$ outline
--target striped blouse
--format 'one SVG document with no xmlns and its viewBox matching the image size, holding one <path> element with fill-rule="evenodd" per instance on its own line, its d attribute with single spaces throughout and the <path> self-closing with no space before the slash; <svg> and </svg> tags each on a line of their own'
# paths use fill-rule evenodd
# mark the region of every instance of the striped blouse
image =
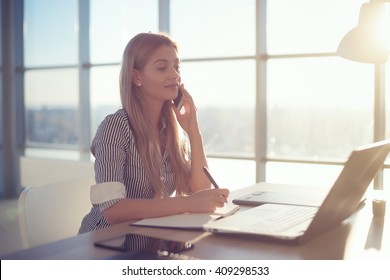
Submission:
<svg viewBox="0 0 390 280">
<path fill-rule="evenodd" d="M 83 219 L 79 232 L 82 233 L 107 227 L 111 225 L 105 219 L 102 212 L 124 198 L 141 199 L 150 199 L 154 198 L 154 190 L 143 166 L 141 158 L 136 148 L 134 136 L 129 123 L 127 114 L 123 108 L 112 114 L 107 116 L 99 126 L 91 145 L 91 151 L 95 158 L 94 168 L 95 172 L 96 185 L 91 187 L 91 201 L 93 206 L 91 210 Z M 160 169 L 160 176 L 165 188 L 164 193 L 171 196 L 175 190 L 175 177 L 165 148 Z"/>
</svg>

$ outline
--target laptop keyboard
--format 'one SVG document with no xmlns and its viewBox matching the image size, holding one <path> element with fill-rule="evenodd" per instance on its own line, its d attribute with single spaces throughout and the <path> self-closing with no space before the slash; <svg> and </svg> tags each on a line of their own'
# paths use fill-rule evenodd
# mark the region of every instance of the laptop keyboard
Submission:
<svg viewBox="0 0 390 280">
<path fill-rule="evenodd" d="M 266 218 L 259 222 L 254 225 L 255 228 L 272 232 L 283 232 L 313 218 L 318 209 L 314 207 L 304 207 L 298 206 L 289 209 L 283 212 L 279 213 Z"/>
</svg>

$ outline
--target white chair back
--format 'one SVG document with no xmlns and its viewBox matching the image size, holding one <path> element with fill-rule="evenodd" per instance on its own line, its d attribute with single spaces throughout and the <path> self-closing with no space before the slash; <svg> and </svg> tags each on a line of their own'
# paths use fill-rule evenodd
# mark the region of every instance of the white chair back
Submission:
<svg viewBox="0 0 390 280">
<path fill-rule="evenodd" d="M 90 200 L 90 188 L 95 182 L 93 178 L 87 178 L 69 181 L 25 188 L 18 199 L 19 221 L 23 248 L 27 248 L 55 241 L 76 235 L 81 224 L 83 217 L 88 213 L 92 206 Z"/>
</svg>

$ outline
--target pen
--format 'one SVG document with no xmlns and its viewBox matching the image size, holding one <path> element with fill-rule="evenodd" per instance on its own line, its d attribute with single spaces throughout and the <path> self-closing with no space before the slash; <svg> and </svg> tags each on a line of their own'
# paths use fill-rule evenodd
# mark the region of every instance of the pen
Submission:
<svg viewBox="0 0 390 280">
<path fill-rule="evenodd" d="M 219 189 L 219 186 L 218 185 L 213 178 L 210 173 L 207 167 L 205 166 L 204 165 L 203 170 L 208 178 L 212 184 L 216 189 Z"/>
</svg>

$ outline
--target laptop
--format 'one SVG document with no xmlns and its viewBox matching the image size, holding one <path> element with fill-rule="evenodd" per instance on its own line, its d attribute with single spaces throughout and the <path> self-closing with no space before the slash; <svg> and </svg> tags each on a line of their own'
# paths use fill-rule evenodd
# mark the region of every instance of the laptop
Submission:
<svg viewBox="0 0 390 280">
<path fill-rule="evenodd" d="M 376 175 L 382 166 L 390 150 L 390 140 L 386 140 L 371 144 L 355 149 L 351 154 L 334 184 L 319 207 L 313 206 L 288 205 L 284 204 L 264 204 L 219 220 L 205 226 L 205 230 L 217 233 L 226 233 L 247 234 L 260 236 L 282 241 L 289 241 L 295 243 L 303 243 L 331 228 L 337 225 L 356 211 L 369 185 Z"/>
</svg>

